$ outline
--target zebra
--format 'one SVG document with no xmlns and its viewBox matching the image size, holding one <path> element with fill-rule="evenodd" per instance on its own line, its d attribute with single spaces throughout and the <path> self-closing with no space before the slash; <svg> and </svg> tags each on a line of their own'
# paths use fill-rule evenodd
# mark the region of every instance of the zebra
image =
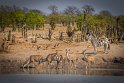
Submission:
<svg viewBox="0 0 124 83">
<path fill-rule="evenodd" d="M 97 53 L 97 49 L 95 48 L 102 46 L 104 46 L 104 53 L 108 54 L 108 50 L 110 50 L 110 46 L 109 39 L 107 37 L 99 38 L 100 39 L 95 38 L 95 36 L 91 34 L 87 34 L 86 37 L 87 40 L 90 40 L 92 45 L 94 49 L 94 53 L 96 54 Z"/>
<path fill-rule="evenodd" d="M 58 54 L 58 52 L 54 53 L 48 54 L 45 61 L 49 62 L 48 63 L 49 66 L 53 61 L 56 61 L 57 63 L 56 69 L 59 69 L 59 66 L 60 62 L 64 61 L 63 60 L 63 56 Z M 62 66 L 63 68 L 63 65 Z"/>
</svg>

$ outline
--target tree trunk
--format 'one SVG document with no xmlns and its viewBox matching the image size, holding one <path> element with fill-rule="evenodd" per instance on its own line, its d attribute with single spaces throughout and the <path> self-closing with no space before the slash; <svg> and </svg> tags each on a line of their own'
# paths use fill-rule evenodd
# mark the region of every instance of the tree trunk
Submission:
<svg viewBox="0 0 124 83">
<path fill-rule="evenodd" d="M 11 41 L 11 31 L 9 31 L 8 37 L 8 41 Z"/>
</svg>

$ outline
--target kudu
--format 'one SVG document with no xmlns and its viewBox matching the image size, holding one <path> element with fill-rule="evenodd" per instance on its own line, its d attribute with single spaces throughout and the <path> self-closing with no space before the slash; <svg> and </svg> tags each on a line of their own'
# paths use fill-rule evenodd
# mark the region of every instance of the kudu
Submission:
<svg viewBox="0 0 124 83">
<path fill-rule="evenodd" d="M 76 69 L 76 63 L 78 59 L 76 55 L 76 53 L 71 53 L 69 48 L 68 51 L 66 48 L 66 55 L 65 60 L 69 61 L 68 62 L 70 66 L 71 65 L 72 68 L 72 64 Z"/>
<path fill-rule="evenodd" d="M 27 65 L 28 69 L 29 67 L 32 63 L 34 68 L 36 65 L 36 61 L 38 64 L 37 65 L 41 63 L 41 61 L 43 61 L 44 60 L 42 55 L 31 55 L 25 62 L 23 66 L 24 69 Z"/>
</svg>

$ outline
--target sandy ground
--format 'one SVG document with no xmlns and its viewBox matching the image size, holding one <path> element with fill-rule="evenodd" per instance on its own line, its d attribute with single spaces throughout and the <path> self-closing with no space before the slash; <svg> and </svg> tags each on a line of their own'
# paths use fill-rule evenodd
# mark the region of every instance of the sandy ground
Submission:
<svg viewBox="0 0 124 83">
<path fill-rule="evenodd" d="M 37 39 L 37 43 L 31 43 L 31 41 L 29 38 L 27 42 L 21 37 L 21 33 L 19 32 L 13 32 L 12 35 L 13 33 L 16 37 L 16 44 L 13 44 L 9 45 L 9 50 L 6 54 L 6 52 L 0 52 L 0 69 L 3 70 L 2 68 L 7 67 L 15 67 L 19 68 L 26 60 L 27 59 L 32 55 L 40 55 L 44 56 L 44 59 L 48 54 L 52 53 L 56 53 L 54 52 L 58 51 L 58 53 L 64 56 L 65 56 L 66 52 L 65 51 L 66 49 L 70 49 L 74 56 L 78 58 L 79 59 L 76 64 L 77 66 L 77 68 L 85 68 L 86 66 L 86 62 L 83 61 L 82 58 L 85 55 L 81 54 L 84 49 L 89 45 L 91 45 L 90 46 L 86 52 L 87 53 L 91 53 L 93 52 L 93 48 L 90 42 L 79 42 L 81 43 L 72 42 L 71 44 L 65 43 L 67 42 L 58 41 L 57 39 L 59 35 L 60 30 L 61 31 L 65 32 L 66 31 L 66 27 L 62 27 L 61 25 L 57 25 L 57 27 L 53 32 L 52 40 L 50 41 L 46 39 L 38 38 Z M 95 63 L 90 65 L 91 68 L 111 68 L 120 69 L 124 69 L 124 64 L 116 64 L 109 62 L 110 59 L 110 61 L 115 57 L 123 57 L 124 59 L 124 43 L 118 43 L 118 45 L 116 44 L 111 44 L 111 48 L 108 54 L 104 54 L 103 51 L 103 47 L 98 47 L 98 53 L 95 55 L 91 54 L 95 59 Z M 28 37 L 30 37 L 32 33 L 35 34 L 40 34 L 44 37 L 46 37 L 46 34 L 48 34 L 48 28 L 50 27 L 49 25 L 45 25 L 45 30 L 41 30 L 43 29 L 33 31 L 31 30 L 28 31 Z M 60 43 L 58 47 L 54 48 L 53 47 L 56 43 Z M 47 67 L 42 64 L 38 67 L 45 68 Z M 105 62 L 101 59 L 103 58 L 109 61 L 107 62 Z M 50 46 L 46 49 L 44 49 L 46 45 L 48 45 Z M 36 46 L 39 46 L 42 47 L 37 50 Z M 2 40 L 2 33 L 0 33 L 0 36 Z M 66 64 L 65 67 L 68 67 L 68 64 Z M 55 66 L 55 64 L 52 65 Z"/>
<path fill-rule="evenodd" d="M 0 75 L 0 83 L 123 83 L 124 81 L 124 77 L 121 77 L 117 76 L 119 77 L 111 76 L 92 76 L 84 75 L 86 76 L 82 75 L 66 75 L 68 74 L 62 75 L 53 75 L 55 74 L 51 75 L 45 75 L 47 74 L 42 75 L 32 74 L 34 75 L 26 74 L 20 75 L 16 74 L 18 75 Z"/>
</svg>

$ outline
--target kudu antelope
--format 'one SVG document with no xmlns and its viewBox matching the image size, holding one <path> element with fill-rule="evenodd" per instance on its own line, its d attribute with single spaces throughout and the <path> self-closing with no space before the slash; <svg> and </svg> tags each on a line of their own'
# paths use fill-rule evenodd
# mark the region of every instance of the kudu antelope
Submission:
<svg viewBox="0 0 124 83">
<path fill-rule="evenodd" d="M 28 69 L 31 64 L 32 64 L 34 68 L 36 65 L 36 61 L 38 64 L 37 65 L 41 63 L 41 61 L 43 61 L 44 60 L 42 55 L 31 55 L 25 62 L 23 66 L 24 69 L 27 65 Z"/>
<path fill-rule="evenodd" d="M 69 63 L 69 65 L 71 65 L 72 66 L 73 65 L 76 69 L 76 63 L 78 59 L 76 55 L 76 53 L 71 53 L 69 48 L 68 51 L 66 48 L 66 54 L 65 61 L 66 59 Z"/>
<path fill-rule="evenodd" d="M 58 54 L 57 52 L 55 53 L 48 54 L 47 58 L 46 56 L 46 61 L 48 62 L 48 66 L 54 61 L 58 62 L 57 63 L 56 69 L 59 69 L 59 65 L 63 60 L 63 56 Z M 63 66 L 63 65 L 62 64 L 62 66 Z"/>
<path fill-rule="evenodd" d="M 88 65 L 89 66 L 91 65 L 89 64 L 94 64 L 95 62 L 95 57 L 91 55 L 83 55 L 85 56 L 81 59 L 86 62 L 86 70 Z"/>
<path fill-rule="evenodd" d="M 88 64 L 88 67 L 91 63 L 95 63 L 95 57 L 91 55 L 86 55 L 87 53 L 86 52 L 88 49 L 90 45 L 89 45 L 83 50 L 82 54 L 83 52 L 84 57 L 81 59 L 84 61 Z M 87 65 L 86 68 L 87 70 Z"/>
<path fill-rule="evenodd" d="M 86 55 L 88 56 L 84 56 L 82 59 L 82 60 L 87 62 L 88 64 L 93 63 L 95 63 L 95 59 L 94 56 L 90 55 Z"/>
</svg>

